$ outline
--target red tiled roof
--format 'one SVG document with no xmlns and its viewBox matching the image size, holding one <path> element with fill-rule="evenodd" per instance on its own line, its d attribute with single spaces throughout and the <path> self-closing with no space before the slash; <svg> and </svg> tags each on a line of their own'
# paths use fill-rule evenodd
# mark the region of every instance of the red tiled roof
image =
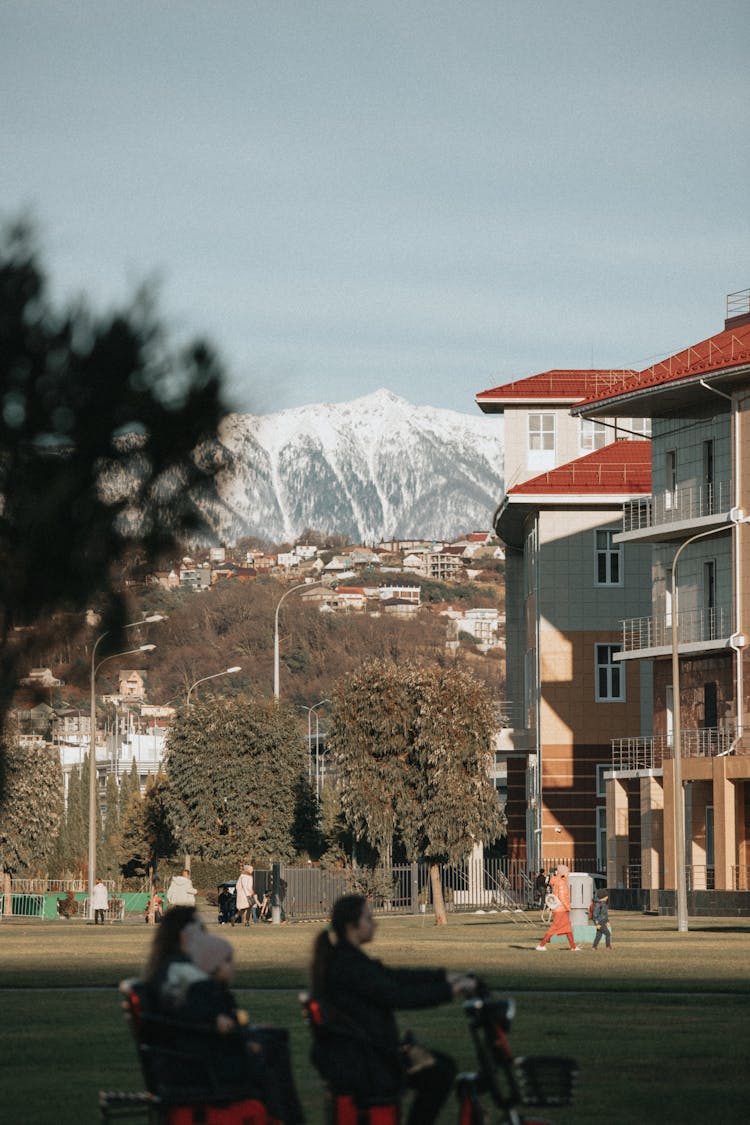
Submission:
<svg viewBox="0 0 750 1125">
<path fill-rule="evenodd" d="M 722 370 L 750 362 L 750 323 L 725 330 L 655 364 L 640 372 L 635 373 L 618 389 L 600 389 L 592 393 L 586 402 L 599 401 L 638 390 Z"/>
<path fill-rule="evenodd" d="M 554 369 L 481 392 L 476 395 L 476 400 L 480 405 L 484 401 L 536 399 L 550 399 L 576 401 L 611 393 L 621 388 L 636 372 L 630 369 L 584 369 L 578 370 Z"/>
<path fill-rule="evenodd" d="M 613 442 L 595 451 L 524 482 L 508 490 L 508 495 L 543 494 L 630 494 L 642 492 L 648 495 L 651 491 L 651 443 L 647 441 L 621 441 Z"/>
</svg>

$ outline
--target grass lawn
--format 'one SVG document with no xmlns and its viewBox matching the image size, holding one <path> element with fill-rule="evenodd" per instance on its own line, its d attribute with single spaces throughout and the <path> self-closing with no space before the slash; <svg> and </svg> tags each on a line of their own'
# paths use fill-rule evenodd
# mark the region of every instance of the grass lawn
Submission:
<svg viewBox="0 0 750 1125">
<path fill-rule="evenodd" d="M 576 954 L 552 946 L 544 955 L 533 951 L 542 926 L 515 924 L 502 915 L 452 915 L 448 928 L 435 928 L 429 919 L 406 917 L 383 920 L 371 952 L 391 965 L 437 964 L 479 972 L 494 987 L 517 998 L 518 1015 L 511 1041 L 518 1054 L 571 1054 L 580 1061 L 581 1076 L 574 1106 L 548 1113 L 560 1125 L 585 1125 L 605 1118 L 608 1124 L 745 1120 L 750 990 L 748 963 L 750 919 L 691 920 L 689 934 L 677 934 L 674 920 L 617 913 L 613 925 L 614 951 Z M 97 928 L 76 922 L 0 922 L 0 1065 L 3 1121 L 48 1125 L 97 1122 L 97 1089 L 140 1089 L 136 1055 L 119 1010 L 115 986 L 122 977 L 140 974 L 152 933 L 136 922 Z M 307 1059 L 309 1045 L 295 993 L 306 985 L 306 966 L 317 925 L 295 925 L 221 930 L 234 944 L 238 969 L 235 992 L 254 1020 L 283 1024 L 291 1030 L 297 1080 L 310 1125 L 321 1125 L 319 1082 Z M 401 1021 L 426 1042 L 454 1054 L 461 1068 L 473 1067 L 471 1047 L 459 1004 L 425 1012 L 404 1013 Z M 440 1125 L 448 1125 L 455 1117 L 452 1106 Z"/>
</svg>

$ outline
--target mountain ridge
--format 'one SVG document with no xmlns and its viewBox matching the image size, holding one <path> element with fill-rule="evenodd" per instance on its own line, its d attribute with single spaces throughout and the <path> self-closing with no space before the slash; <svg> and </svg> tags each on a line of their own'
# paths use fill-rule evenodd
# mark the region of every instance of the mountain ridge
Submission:
<svg viewBox="0 0 750 1125">
<path fill-rule="evenodd" d="M 343 534 L 355 541 L 372 542 L 395 538 L 451 538 L 478 527 L 489 527 L 502 490 L 501 471 L 503 444 L 498 420 L 472 416 L 441 408 L 414 406 L 390 391 L 381 390 L 347 402 L 290 408 L 271 415 L 231 414 L 223 421 L 219 434 L 225 466 L 217 476 L 218 500 L 208 506 L 205 514 L 217 537 L 228 542 L 250 535 L 274 542 L 294 540 L 306 528 Z"/>
</svg>

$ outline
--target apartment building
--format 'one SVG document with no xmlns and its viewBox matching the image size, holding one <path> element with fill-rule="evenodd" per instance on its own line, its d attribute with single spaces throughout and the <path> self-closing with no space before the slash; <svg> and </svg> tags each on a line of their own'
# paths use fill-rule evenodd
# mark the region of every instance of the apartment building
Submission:
<svg viewBox="0 0 750 1125">
<path fill-rule="evenodd" d="M 651 685 L 647 668 L 624 679 L 615 658 L 620 646 L 618 618 L 646 612 L 650 595 L 649 553 L 641 544 L 625 547 L 613 541 L 621 526 L 622 502 L 641 499 L 650 492 L 649 442 L 620 440 L 641 437 L 647 429 L 639 419 L 595 421 L 571 417 L 571 407 L 585 399 L 623 385 L 632 372 L 555 370 L 482 392 L 475 397 L 483 412 L 505 414 L 505 478 L 507 490 L 495 515 L 494 530 L 506 546 L 506 724 L 496 748 L 507 764 L 508 851 L 534 866 L 555 859 L 603 869 L 606 859 L 606 809 L 603 778 L 611 760 L 611 739 L 622 728 L 636 735 L 651 721 Z"/>
<path fill-rule="evenodd" d="M 613 886 L 638 886 L 649 895 L 655 908 L 668 908 L 678 887 L 689 894 L 691 910 L 698 910 L 711 894 L 748 890 L 750 865 L 750 738 L 748 734 L 750 609 L 750 292 L 731 295 L 723 331 L 632 376 L 622 387 L 578 405 L 572 412 L 591 421 L 636 413 L 652 421 L 652 492 L 624 503 L 622 527 L 613 541 L 626 549 L 643 544 L 651 551 L 648 612 L 621 621 L 619 664 L 624 676 L 650 665 L 653 671 L 654 710 L 652 727 L 636 739 L 623 732 L 613 740 L 612 769 L 606 780 L 608 880 Z"/>
</svg>

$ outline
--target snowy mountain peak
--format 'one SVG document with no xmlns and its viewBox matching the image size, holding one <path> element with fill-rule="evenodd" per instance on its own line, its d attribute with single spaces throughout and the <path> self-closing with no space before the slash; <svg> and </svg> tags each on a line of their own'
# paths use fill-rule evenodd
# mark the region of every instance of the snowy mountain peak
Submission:
<svg viewBox="0 0 750 1125">
<path fill-rule="evenodd" d="M 306 528 L 341 533 L 355 541 L 374 542 L 384 538 L 451 538 L 474 527 L 488 527 L 501 493 L 502 439 L 500 423 L 448 410 L 414 406 L 390 391 L 383 389 L 346 403 L 303 406 L 264 416 L 232 414 L 223 423 L 221 437 L 230 464 L 219 480 L 221 503 L 208 513 L 218 537 L 229 542 L 247 534 L 278 542 L 295 538 Z"/>
</svg>

